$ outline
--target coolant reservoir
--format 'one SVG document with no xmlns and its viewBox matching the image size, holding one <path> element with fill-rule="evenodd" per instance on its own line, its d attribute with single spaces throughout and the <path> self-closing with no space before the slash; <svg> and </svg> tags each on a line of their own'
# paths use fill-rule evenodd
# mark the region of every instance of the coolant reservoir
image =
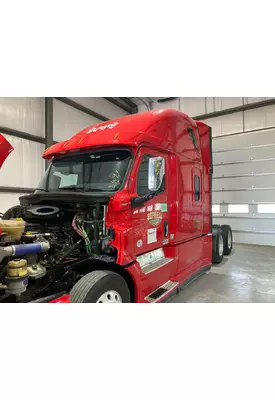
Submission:
<svg viewBox="0 0 275 400">
<path fill-rule="evenodd" d="M 11 278 L 19 278 L 24 277 L 28 275 L 28 271 L 27 266 L 28 268 L 27 260 L 23 259 L 14 259 L 16 260 L 9 261 L 7 265 L 7 276 Z"/>
<path fill-rule="evenodd" d="M 2 231 L 2 233 L 6 233 L 12 239 L 16 241 L 20 240 L 23 233 L 25 229 L 25 221 L 19 219 L 17 220 L 1 220 L 0 218 L 0 231 Z"/>
</svg>

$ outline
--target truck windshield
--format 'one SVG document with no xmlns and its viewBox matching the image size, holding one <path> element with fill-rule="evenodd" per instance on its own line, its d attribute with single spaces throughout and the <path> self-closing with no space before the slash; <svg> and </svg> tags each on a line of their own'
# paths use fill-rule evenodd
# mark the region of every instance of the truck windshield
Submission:
<svg viewBox="0 0 275 400">
<path fill-rule="evenodd" d="M 108 150 L 98 152 L 81 154 L 67 157 L 56 158 L 49 167 L 37 188 L 39 190 L 50 192 L 55 191 L 68 191 L 91 192 L 114 192 L 121 188 L 131 157 L 131 152 L 128 150 Z"/>
</svg>

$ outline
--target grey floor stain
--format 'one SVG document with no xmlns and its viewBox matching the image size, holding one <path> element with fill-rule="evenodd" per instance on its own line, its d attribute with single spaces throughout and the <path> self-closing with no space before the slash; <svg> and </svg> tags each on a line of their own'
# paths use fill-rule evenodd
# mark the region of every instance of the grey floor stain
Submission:
<svg viewBox="0 0 275 400">
<path fill-rule="evenodd" d="M 275 247 L 271 247 L 243 245 L 235 245 L 233 254 L 225 258 L 222 264 L 212 267 L 210 272 L 202 276 L 192 283 L 168 302 L 174 303 L 271 303 L 275 302 Z"/>
</svg>

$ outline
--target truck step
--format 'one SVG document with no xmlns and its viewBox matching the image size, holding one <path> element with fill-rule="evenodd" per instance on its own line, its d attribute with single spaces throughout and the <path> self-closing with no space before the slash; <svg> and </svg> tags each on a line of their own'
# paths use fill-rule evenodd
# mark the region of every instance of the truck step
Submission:
<svg viewBox="0 0 275 400">
<path fill-rule="evenodd" d="M 155 303 L 158 302 L 169 293 L 173 291 L 179 284 L 179 282 L 174 282 L 169 280 L 169 281 L 165 283 L 165 284 L 158 288 L 150 294 L 147 296 L 146 296 L 144 300 L 151 303 Z"/>
<path fill-rule="evenodd" d="M 172 261 L 174 260 L 171 258 L 163 258 L 161 259 L 156 261 L 148 264 L 143 267 L 142 268 L 143 273 L 148 274 L 166 265 Z"/>
</svg>

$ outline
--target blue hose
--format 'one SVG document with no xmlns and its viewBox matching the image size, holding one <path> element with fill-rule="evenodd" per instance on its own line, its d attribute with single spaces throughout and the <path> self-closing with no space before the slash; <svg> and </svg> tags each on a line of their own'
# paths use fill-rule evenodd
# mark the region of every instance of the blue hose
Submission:
<svg viewBox="0 0 275 400">
<path fill-rule="evenodd" d="M 47 252 L 50 248 L 50 246 L 49 242 L 45 241 L 46 242 L 39 242 L 28 244 L 13 245 L 5 247 L 0 247 L 0 263 L 4 257 L 20 257 L 29 254 L 38 254 L 43 252 Z"/>
<path fill-rule="evenodd" d="M 15 245 L 11 246 L 12 248 L 12 255 L 16 257 L 19 257 L 28 254 L 36 254 L 47 251 L 49 249 L 49 245 L 48 242 L 35 242 L 37 243 L 25 244 Z"/>
</svg>

